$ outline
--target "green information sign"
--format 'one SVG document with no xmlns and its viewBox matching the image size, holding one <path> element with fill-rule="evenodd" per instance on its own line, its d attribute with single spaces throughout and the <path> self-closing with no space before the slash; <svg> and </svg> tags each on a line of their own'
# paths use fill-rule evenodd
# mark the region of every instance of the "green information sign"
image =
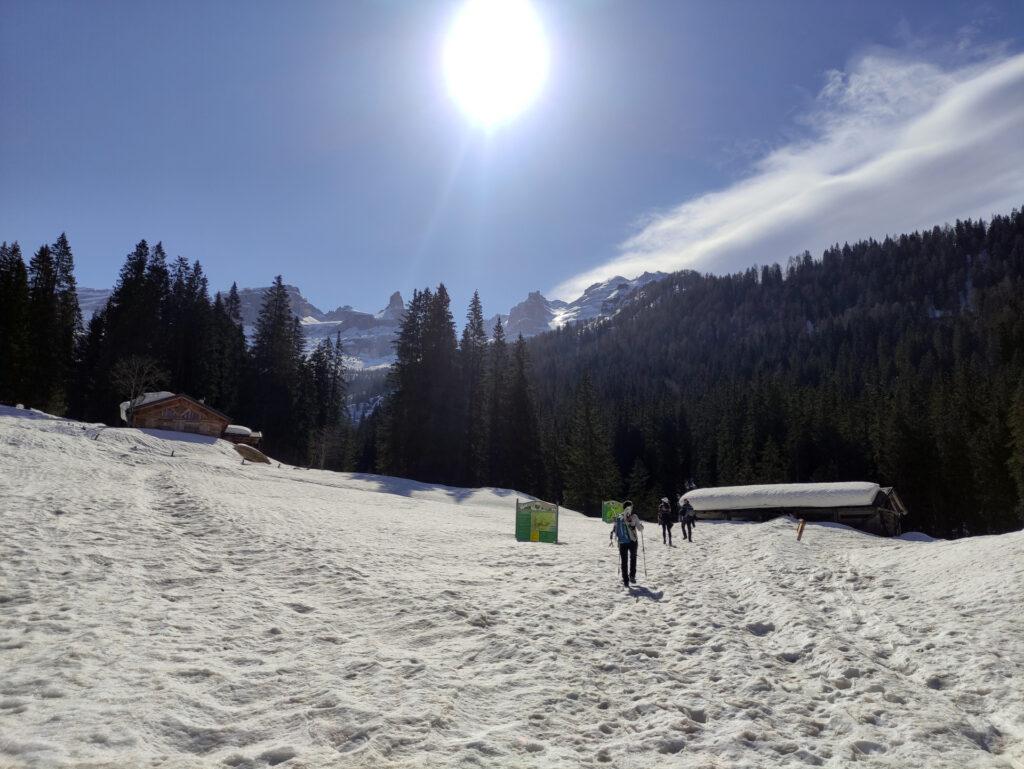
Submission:
<svg viewBox="0 0 1024 769">
<path fill-rule="evenodd" d="M 612 523 L 623 510 L 623 503 L 617 501 L 609 500 L 602 503 L 602 520 L 607 523 Z"/>
<path fill-rule="evenodd" d="M 516 500 L 516 510 L 515 532 L 517 541 L 524 541 L 556 543 L 558 535 L 558 505 L 541 501 L 522 501 Z"/>
</svg>

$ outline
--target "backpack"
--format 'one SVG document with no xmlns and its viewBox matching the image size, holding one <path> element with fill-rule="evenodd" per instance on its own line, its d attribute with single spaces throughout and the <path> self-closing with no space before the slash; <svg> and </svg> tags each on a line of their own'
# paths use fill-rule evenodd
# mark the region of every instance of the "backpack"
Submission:
<svg viewBox="0 0 1024 769">
<path fill-rule="evenodd" d="M 632 542 L 632 538 L 630 534 L 628 525 L 623 516 L 616 519 L 614 531 L 619 544 L 628 544 Z"/>
</svg>

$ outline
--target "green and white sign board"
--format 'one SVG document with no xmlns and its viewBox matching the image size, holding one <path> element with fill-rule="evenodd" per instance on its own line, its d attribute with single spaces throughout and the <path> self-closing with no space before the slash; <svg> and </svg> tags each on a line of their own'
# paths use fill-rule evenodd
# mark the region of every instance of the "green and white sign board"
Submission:
<svg viewBox="0 0 1024 769">
<path fill-rule="evenodd" d="M 516 508 L 515 533 L 518 541 L 557 543 L 558 531 L 558 506 L 552 503 L 540 501 L 522 501 L 516 500 Z"/>
<path fill-rule="evenodd" d="M 602 501 L 602 520 L 607 523 L 612 523 L 623 510 L 623 503 L 612 500 Z"/>
</svg>

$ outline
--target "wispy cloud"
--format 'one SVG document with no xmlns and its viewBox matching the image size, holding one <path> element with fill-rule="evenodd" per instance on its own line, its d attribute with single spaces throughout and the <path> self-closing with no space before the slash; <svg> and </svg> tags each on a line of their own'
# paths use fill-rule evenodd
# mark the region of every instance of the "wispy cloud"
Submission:
<svg viewBox="0 0 1024 769">
<path fill-rule="evenodd" d="M 577 296 L 587 285 L 615 274 L 634 275 L 644 271 L 694 269 L 725 273 L 757 264 L 780 262 L 807 249 L 816 255 L 833 243 L 899 233 L 965 217 L 986 217 L 1024 204 L 1024 55 L 992 56 L 981 63 L 950 67 L 885 51 L 875 51 L 859 58 L 845 72 L 831 71 L 811 110 L 800 118 L 811 138 L 777 148 L 755 163 L 749 175 L 726 188 L 691 199 L 674 208 L 647 215 L 620 248 L 619 255 L 607 263 L 562 283 L 552 292 L 559 297 Z"/>
</svg>

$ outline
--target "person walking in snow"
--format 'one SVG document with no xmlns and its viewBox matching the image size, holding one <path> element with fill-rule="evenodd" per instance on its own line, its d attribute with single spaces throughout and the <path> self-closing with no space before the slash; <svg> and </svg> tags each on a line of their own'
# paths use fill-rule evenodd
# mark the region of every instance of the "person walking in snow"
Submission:
<svg viewBox="0 0 1024 769">
<path fill-rule="evenodd" d="M 640 532 L 643 528 L 643 524 L 633 510 L 631 502 L 627 500 L 624 504 L 624 510 L 617 516 L 609 537 L 609 546 L 613 537 L 618 541 L 622 577 L 624 586 L 628 588 L 631 583 L 636 583 L 636 576 L 637 554 Z"/>
<path fill-rule="evenodd" d="M 660 502 L 658 509 L 658 518 L 662 529 L 663 543 L 672 546 L 672 528 L 675 522 L 671 509 L 671 506 L 667 497 L 663 497 Z"/>
<path fill-rule="evenodd" d="M 692 543 L 692 531 L 695 523 L 696 515 L 695 511 L 688 501 L 680 497 L 679 504 L 679 518 L 681 526 L 681 533 L 686 540 Z"/>
</svg>

